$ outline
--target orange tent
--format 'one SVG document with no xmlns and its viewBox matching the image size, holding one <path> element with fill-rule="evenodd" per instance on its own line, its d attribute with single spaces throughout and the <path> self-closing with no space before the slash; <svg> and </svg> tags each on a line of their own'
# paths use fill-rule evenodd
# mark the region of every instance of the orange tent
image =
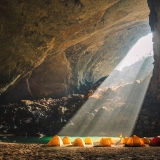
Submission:
<svg viewBox="0 0 160 160">
<path fill-rule="evenodd" d="M 71 144 L 70 139 L 66 136 L 62 139 L 63 143 L 64 144 Z"/>
<path fill-rule="evenodd" d="M 92 139 L 90 137 L 86 137 L 84 141 L 85 143 L 85 144 L 89 145 L 93 145 Z"/>
<path fill-rule="evenodd" d="M 150 142 L 150 140 L 148 138 L 144 137 L 142 138 L 141 138 L 144 143 L 145 144 L 149 144 Z"/>
<path fill-rule="evenodd" d="M 74 146 L 84 147 L 85 145 L 84 140 L 81 138 L 76 138 L 73 143 Z"/>
<path fill-rule="evenodd" d="M 127 142 L 126 145 L 127 146 L 137 147 L 144 146 L 144 142 L 141 140 L 142 139 L 135 135 L 131 137 L 130 137 Z"/>
<path fill-rule="evenodd" d="M 109 137 L 107 137 L 111 144 L 114 144 L 113 140 Z"/>
<path fill-rule="evenodd" d="M 48 146 L 62 146 L 63 144 L 63 143 L 60 137 L 56 135 L 57 136 L 52 137 L 50 141 L 48 142 Z"/>
<path fill-rule="evenodd" d="M 123 139 L 122 137 L 121 144 L 126 144 L 129 138 L 128 137 L 124 137 Z"/>
<path fill-rule="evenodd" d="M 111 147 L 111 143 L 109 138 L 105 137 L 103 138 L 101 138 L 99 145 L 100 146 L 107 147 Z"/>
</svg>

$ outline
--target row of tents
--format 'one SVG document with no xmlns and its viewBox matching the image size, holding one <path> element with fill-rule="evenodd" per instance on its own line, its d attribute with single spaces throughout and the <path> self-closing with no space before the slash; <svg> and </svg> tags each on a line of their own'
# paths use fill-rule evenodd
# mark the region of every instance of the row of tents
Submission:
<svg viewBox="0 0 160 160">
<path fill-rule="evenodd" d="M 48 146 L 57 146 L 70 145 L 74 146 L 85 147 L 87 145 L 92 145 L 93 147 L 93 142 L 91 138 L 90 137 L 86 137 L 84 140 L 81 138 L 80 137 L 75 139 L 72 144 L 71 142 L 69 138 L 70 137 L 65 136 L 62 140 L 57 134 L 55 137 L 54 135 L 48 143 Z M 146 145 L 144 144 L 147 144 L 151 146 L 160 146 L 160 136 L 157 136 L 151 139 L 147 138 L 141 138 L 135 135 L 134 136 L 128 137 L 126 137 L 122 138 L 120 143 L 126 145 L 124 146 L 133 147 L 141 147 Z M 113 145 L 114 143 L 112 139 L 113 138 L 108 137 L 104 137 L 99 141 L 99 145 L 97 146 L 104 147 L 111 147 L 112 143 Z"/>
<path fill-rule="evenodd" d="M 151 139 L 145 137 L 141 138 L 135 135 L 134 136 L 127 138 L 129 137 L 125 137 L 121 139 L 123 140 L 120 142 L 126 146 L 134 146 L 132 147 L 136 146 L 134 147 L 138 146 L 136 147 L 145 146 L 145 144 L 148 144 L 150 146 L 160 146 L 160 136 L 156 136 L 152 138 L 149 138 Z"/>
<path fill-rule="evenodd" d="M 55 135 L 57 136 L 52 137 L 50 141 L 48 142 L 48 146 L 56 146 L 71 145 L 75 146 L 84 147 L 86 145 L 93 145 L 93 143 L 90 137 L 86 137 L 84 141 L 82 138 L 76 138 L 72 144 L 69 138 L 70 137 L 65 136 L 62 140 L 59 136 Z"/>
</svg>

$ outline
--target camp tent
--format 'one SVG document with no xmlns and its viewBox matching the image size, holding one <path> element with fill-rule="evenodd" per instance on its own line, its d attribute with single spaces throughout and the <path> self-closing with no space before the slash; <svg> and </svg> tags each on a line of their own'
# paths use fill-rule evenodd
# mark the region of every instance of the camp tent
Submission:
<svg viewBox="0 0 160 160">
<path fill-rule="evenodd" d="M 131 137 L 130 137 L 127 142 L 126 145 L 126 146 L 139 147 L 144 146 L 144 142 L 141 140 L 142 139 L 135 135 Z"/>
<path fill-rule="evenodd" d="M 107 137 L 111 144 L 114 144 L 113 140 L 111 139 L 113 138 Z"/>
<path fill-rule="evenodd" d="M 150 140 L 148 138 L 144 137 L 142 138 L 141 138 L 144 143 L 145 144 L 149 144 L 150 142 Z"/>
<path fill-rule="evenodd" d="M 76 138 L 73 143 L 73 147 L 74 146 L 84 147 L 85 145 L 84 140 L 81 138 Z"/>
<path fill-rule="evenodd" d="M 92 139 L 90 137 L 86 137 L 84 141 L 86 145 L 93 145 Z"/>
<path fill-rule="evenodd" d="M 62 139 L 64 145 L 65 144 L 69 144 L 67 145 L 71 144 L 69 137 L 66 136 Z"/>
<path fill-rule="evenodd" d="M 150 144 L 148 145 L 153 146 L 160 146 L 160 136 L 155 136 L 157 137 L 152 138 Z"/>
<path fill-rule="evenodd" d="M 122 137 L 121 144 L 126 144 L 129 138 L 128 137 L 124 137 L 123 139 Z"/>
<path fill-rule="evenodd" d="M 102 137 L 99 143 L 99 146 L 106 147 L 110 147 L 111 145 L 110 139 L 106 137 L 103 138 Z"/>
<path fill-rule="evenodd" d="M 52 137 L 50 141 L 48 142 L 48 146 L 62 146 L 63 144 L 63 143 L 60 137 L 56 135 L 57 136 Z"/>
</svg>

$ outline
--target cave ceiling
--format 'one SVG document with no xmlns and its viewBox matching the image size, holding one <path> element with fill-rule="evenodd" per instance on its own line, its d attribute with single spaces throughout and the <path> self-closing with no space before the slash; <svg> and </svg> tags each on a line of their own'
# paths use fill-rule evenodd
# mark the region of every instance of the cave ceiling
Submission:
<svg viewBox="0 0 160 160">
<path fill-rule="evenodd" d="M 63 96 L 77 87 L 88 82 L 95 82 L 101 78 L 107 76 L 111 72 L 127 53 L 139 38 L 150 32 L 149 22 L 149 9 L 146 0 L 75 0 L 29 0 L 25 1 L 21 0 L 16 0 L 12 1 L 6 0 L 1 0 L 0 3 L 0 84 L 0 93 L 3 99 L 19 98 L 23 99 L 30 98 L 52 96 Z"/>
</svg>

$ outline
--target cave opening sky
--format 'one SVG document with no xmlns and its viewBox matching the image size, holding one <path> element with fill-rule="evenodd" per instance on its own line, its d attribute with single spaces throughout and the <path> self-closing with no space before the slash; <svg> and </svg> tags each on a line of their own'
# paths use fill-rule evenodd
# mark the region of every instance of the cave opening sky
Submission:
<svg viewBox="0 0 160 160">
<path fill-rule="evenodd" d="M 149 33 L 149 34 L 139 39 L 136 44 L 135 44 L 124 58 L 116 68 L 118 70 L 122 70 L 124 67 L 129 66 L 146 57 L 154 55 L 153 54 L 153 46 L 152 37 L 152 33 Z"/>
</svg>

